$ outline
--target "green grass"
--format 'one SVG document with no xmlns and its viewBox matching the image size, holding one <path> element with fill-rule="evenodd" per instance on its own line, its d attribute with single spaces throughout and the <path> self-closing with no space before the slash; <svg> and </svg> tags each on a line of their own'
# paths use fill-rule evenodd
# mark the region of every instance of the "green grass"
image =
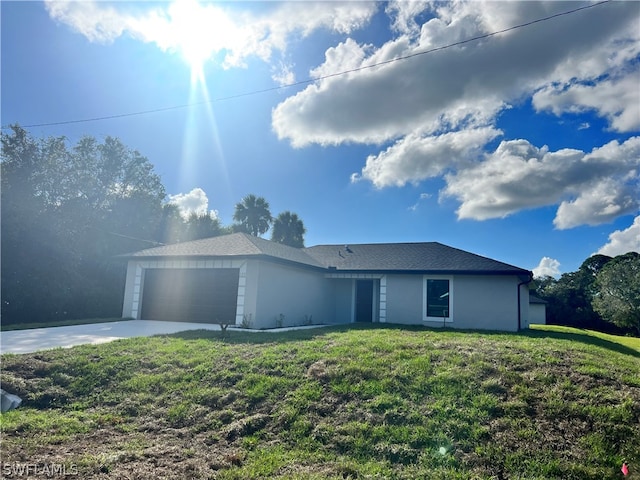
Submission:
<svg viewBox="0 0 640 480">
<path fill-rule="evenodd" d="M 432 478 L 437 479 L 618 479 L 623 460 L 640 469 L 640 351 L 634 339 L 554 327 L 540 327 L 518 334 L 443 331 L 406 327 L 358 325 L 281 333 L 218 332 L 200 331 L 19 355 L 3 355 L 2 386 L 24 398 L 24 406 L 1 416 L 3 462 L 51 463 L 52 459 L 77 467 L 81 478 L 129 477 L 133 478 L 256 479 Z"/>
<path fill-rule="evenodd" d="M 595 344 L 603 344 L 598 342 L 598 339 L 610 343 L 616 343 L 635 350 L 640 353 L 640 338 L 629 336 L 618 336 L 595 331 L 562 326 L 548 325 L 532 325 L 531 329 L 536 332 L 545 332 L 564 333 L 570 336 L 566 338 L 573 340 L 580 336 L 590 337 L 589 341 L 593 342 Z"/>
<path fill-rule="evenodd" d="M 47 322 L 28 322 L 24 323 L 0 324 L 0 331 L 5 331 L 22 330 L 39 328 L 65 326 L 80 325 L 98 323 L 113 322 L 131 320 L 131 318 L 94 318 L 88 319 L 84 319 L 72 319 Z"/>
</svg>

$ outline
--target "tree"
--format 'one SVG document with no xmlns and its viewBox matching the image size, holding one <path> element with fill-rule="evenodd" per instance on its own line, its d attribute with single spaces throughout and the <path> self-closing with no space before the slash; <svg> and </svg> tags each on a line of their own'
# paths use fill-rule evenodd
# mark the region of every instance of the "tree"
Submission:
<svg viewBox="0 0 640 480">
<path fill-rule="evenodd" d="M 1 133 L 2 224 L 2 319 L 9 323 L 89 316 L 114 316 L 120 314 L 122 289 L 124 280 L 124 262 L 114 262 L 114 256 L 153 245 L 153 241 L 161 216 L 165 190 L 149 161 L 138 152 L 125 147 L 120 140 L 109 136 L 101 143 L 91 137 L 84 137 L 74 146 L 69 148 L 65 137 L 34 138 L 23 128 L 13 125 L 10 133 Z"/>
<path fill-rule="evenodd" d="M 222 227 L 218 218 L 213 216 L 209 213 L 199 214 L 193 212 L 187 219 L 184 224 L 185 226 L 185 237 L 180 241 L 188 241 L 212 237 L 221 235 L 227 232 L 226 228 Z"/>
<path fill-rule="evenodd" d="M 606 320 L 620 327 L 634 330 L 636 334 L 640 336 L 640 253 L 630 252 L 626 254 L 618 256 L 606 264 L 598 273 L 596 277 L 597 293 L 593 299 L 593 308 Z"/>
<path fill-rule="evenodd" d="M 174 203 L 165 203 L 162 208 L 161 218 L 158 227 L 155 238 L 159 239 L 159 243 L 166 244 L 177 243 L 183 241 L 185 236 L 185 224 L 178 205 Z"/>
<path fill-rule="evenodd" d="M 551 324 L 572 326 L 582 328 L 588 328 L 615 333 L 619 333 L 613 325 L 604 321 L 594 310 L 592 306 L 592 299 L 597 290 L 595 284 L 597 274 L 612 258 L 604 255 L 594 255 L 583 262 L 578 271 L 565 273 L 557 281 L 551 277 L 536 280 L 537 287 L 536 293 L 548 302 L 547 309 L 547 320 Z"/>
<path fill-rule="evenodd" d="M 263 197 L 257 197 L 253 194 L 249 194 L 242 199 L 242 201 L 236 204 L 233 217 L 234 221 L 238 222 L 234 227 L 236 231 L 242 231 L 258 237 L 267 232 L 271 226 L 272 220 L 269 204 Z"/>
<path fill-rule="evenodd" d="M 302 221 L 296 214 L 289 211 L 281 212 L 273 222 L 272 241 L 298 248 L 304 248 L 304 234 L 307 233 Z"/>
</svg>

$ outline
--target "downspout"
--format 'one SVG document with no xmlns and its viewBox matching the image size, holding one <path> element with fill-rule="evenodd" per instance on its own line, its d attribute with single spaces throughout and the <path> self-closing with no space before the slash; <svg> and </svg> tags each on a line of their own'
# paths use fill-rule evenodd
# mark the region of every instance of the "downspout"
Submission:
<svg viewBox="0 0 640 480">
<path fill-rule="evenodd" d="M 533 276 L 532 272 L 528 272 L 528 279 L 525 281 L 520 282 L 517 287 L 517 297 L 518 309 L 517 307 L 518 315 L 518 331 L 522 330 L 521 329 L 521 300 L 520 287 L 524 285 L 526 285 L 532 282 L 533 278 Z"/>
</svg>

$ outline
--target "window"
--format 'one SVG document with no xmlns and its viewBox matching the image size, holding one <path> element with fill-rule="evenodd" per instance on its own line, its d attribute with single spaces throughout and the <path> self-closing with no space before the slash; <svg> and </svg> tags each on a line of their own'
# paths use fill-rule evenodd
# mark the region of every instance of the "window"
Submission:
<svg viewBox="0 0 640 480">
<path fill-rule="evenodd" d="M 425 277 L 424 284 L 424 321 L 452 322 L 451 296 L 451 280 L 448 278 L 429 278 Z"/>
</svg>

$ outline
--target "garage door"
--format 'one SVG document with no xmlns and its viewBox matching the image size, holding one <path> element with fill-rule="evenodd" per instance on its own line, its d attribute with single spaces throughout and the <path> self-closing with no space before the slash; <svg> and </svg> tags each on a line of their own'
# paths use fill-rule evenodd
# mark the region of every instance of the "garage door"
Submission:
<svg viewBox="0 0 640 480">
<path fill-rule="evenodd" d="M 145 270 L 141 318 L 149 320 L 158 320 L 181 321 L 209 323 L 220 321 L 235 323 L 239 274 L 239 269 L 228 268 L 223 269 L 149 269 Z"/>
</svg>

